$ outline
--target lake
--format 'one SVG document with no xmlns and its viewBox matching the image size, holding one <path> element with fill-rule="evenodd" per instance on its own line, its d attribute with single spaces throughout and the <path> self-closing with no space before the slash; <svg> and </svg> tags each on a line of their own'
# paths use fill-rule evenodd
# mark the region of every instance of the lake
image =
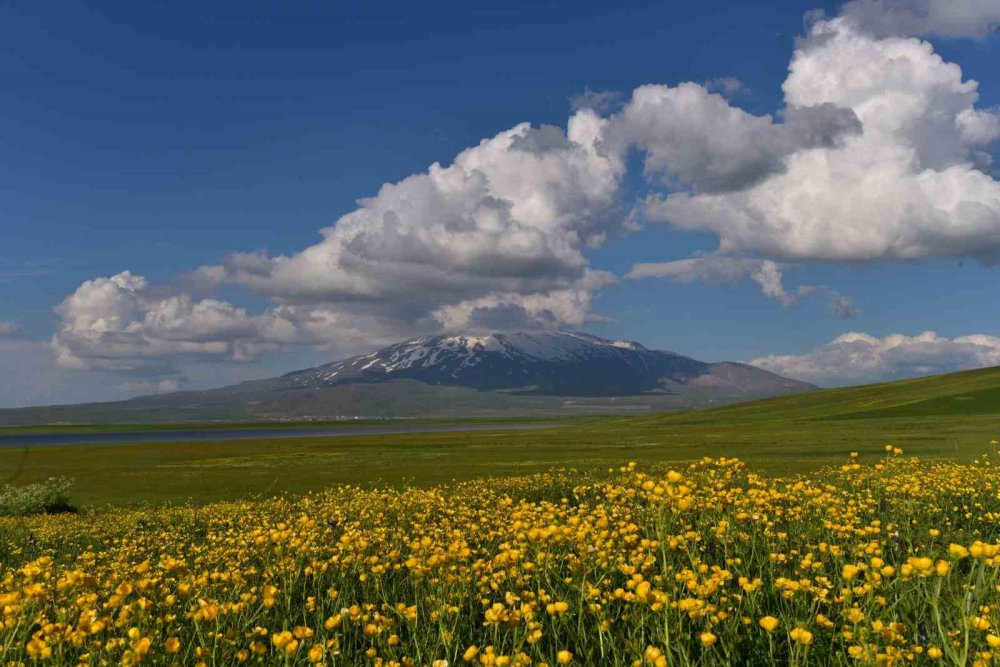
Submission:
<svg viewBox="0 0 1000 667">
<path fill-rule="evenodd" d="M 527 430 L 554 428 L 552 424 L 458 424 L 442 426 L 354 427 L 335 428 L 325 427 L 257 428 L 186 429 L 151 431 L 134 431 L 38 434 L 20 434 L 0 435 L 0 447 L 23 447 L 70 445 L 185 442 L 198 441 L 227 441 L 251 439 L 303 438 L 432 433 Z"/>
</svg>

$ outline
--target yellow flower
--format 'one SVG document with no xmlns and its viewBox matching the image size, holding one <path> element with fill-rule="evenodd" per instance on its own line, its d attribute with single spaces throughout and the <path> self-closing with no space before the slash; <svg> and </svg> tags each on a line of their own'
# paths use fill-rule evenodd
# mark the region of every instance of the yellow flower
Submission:
<svg viewBox="0 0 1000 667">
<path fill-rule="evenodd" d="M 283 631 L 272 635 L 272 642 L 277 649 L 285 651 L 290 654 L 295 652 L 298 647 L 298 641 L 294 639 L 292 633 L 288 631 Z"/>
<path fill-rule="evenodd" d="M 199 606 L 198 610 L 194 613 L 194 619 L 197 621 L 202 621 L 211 622 L 217 617 L 219 609 L 218 604 L 200 598 L 198 601 Z"/>
<path fill-rule="evenodd" d="M 645 650 L 643 656 L 644 662 L 648 665 L 652 665 L 655 667 L 660 667 L 660 665 L 666 665 L 666 659 L 661 650 L 649 644 Z"/>
<path fill-rule="evenodd" d="M 551 615 L 562 614 L 567 612 L 569 608 L 569 604 L 564 601 L 558 601 L 547 606 L 547 612 Z"/>
<path fill-rule="evenodd" d="M 965 558 L 969 555 L 969 551 L 964 546 L 957 544 L 949 544 L 949 553 L 952 557 L 960 559 Z"/>
<path fill-rule="evenodd" d="M 794 641 L 800 644 L 807 645 L 811 644 L 813 641 L 813 634 L 809 631 L 803 628 L 794 628 L 789 634 L 790 638 Z"/>
<path fill-rule="evenodd" d="M 176 653 L 179 651 L 181 644 L 179 638 L 174 636 L 175 637 L 169 637 L 165 642 L 165 647 L 168 653 Z"/>
<path fill-rule="evenodd" d="M 557 654 L 556 658 L 558 664 L 562 665 L 566 665 L 573 661 L 573 653 L 567 650 L 560 650 Z"/>
<path fill-rule="evenodd" d="M 984 631 L 990 628 L 990 622 L 986 619 L 982 617 L 978 616 L 974 616 L 969 619 L 969 623 L 970 627 L 976 630 Z"/>
<path fill-rule="evenodd" d="M 926 653 L 927 657 L 932 660 L 938 660 L 943 657 L 943 653 L 941 649 L 936 647 L 930 647 Z"/>
<path fill-rule="evenodd" d="M 706 647 L 714 645 L 717 641 L 716 635 L 710 632 L 702 632 L 699 637 L 701 644 Z"/>
<path fill-rule="evenodd" d="M 27 643 L 26 648 L 27 653 L 31 657 L 45 660 L 51 657 L 52 652 L 52 648 L 49 646 L 42 640 L 36 637 Z"/>
<path fill-rule="evenodd" d="M 477 646 L 474 645 L 467 648 L 463 655 L 463 660 L 466 662 L 473 662 L 478 655 L 479 654 L 479 650 Z"/>
<path fill-rule="evenodd" d="M 773 632 L 780 626 L 780 621 L 776 618 L 772 616 L 764 616 L 759 620 L 759 624 L 765 631 L 769 632 Z"/>
</svg>

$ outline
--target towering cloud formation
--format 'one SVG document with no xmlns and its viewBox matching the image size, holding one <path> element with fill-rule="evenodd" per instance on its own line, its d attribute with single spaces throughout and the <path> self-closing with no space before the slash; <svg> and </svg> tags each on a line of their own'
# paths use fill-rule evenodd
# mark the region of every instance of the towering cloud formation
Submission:
<svg viewBox="0 0 1000 667">
<path fill-rule="evenodd" d="M 571 117 L 566 133 L 556 127 L 520 125 L 461 153 L 449 167 L 433 164 L 427 172 L 384 186 L 379 193 L 323 231 L 323 241 L 294 255 L 234 254 L 223 264 L 201 267 L 192 276 L 204 286 L 235 285 L 272 298 L 278 305 L 257 316 L 217 299 L 197 300 L 186 294 L 164 294 L 129 272 L 85 282 L 57 308 L 63 322 L 53 341 L 62 364 L 82 368 L 109 368 L 133 371 L 161 371 L 179 356 L 244 360 L 281 344 L 347 344 L 363 339 L 369 343 L 419 331 L 487 325 L 546 326 L 584 323 L 594 291 L 614 280 L 612 275 L 591 269 L 582 251 L 620 232 L 625 222 L 617 197 L 623 169 L 620 158 L 598 147 L 606 122 L 587 109 Z"/>
<path fill-rule="evenodd" d="M 720 249 L 727 253 L 757 253 L 783 260 L 902 260 L 935 257 L 975 257 L 988 262 L 996 261 L 1000 252 L 1000 184 L 981 169 L 988 164 L 987 144 L 998 137 L 998 114 L 973 107 L 978 97 L 976 82 L 963 80 L 960 68 L 941 59 L 929 44 L 913 38 L 875 38 L 856 29 L 845 17 L 817 23 L 795 53 L 784 88 L 787 103 L 793 107 L 829 104 L 853 109 L 864 130 L 844 137 L 837 145 L 808 147 L 787 156 L 784 170 L 748 188 L 733 192 L 692 192 L 650 197 L 644 208 L 647 218 L 668 222 L 681 229 L 712 231 L 720 237 Z"/>
<path fill-rule="evenodd" d="M 451 166 L 432 165 L 429 171 L 383 187 L 379 193 L 323 231 L 323 241 L 292 256 L 233 255 L 224 264 L 200 268 L 194 275 L 204 283 L 239 285 L 283 301 L 334 304 L 370 304 L 383 313 L 413 323 L 443 307 L 467 303 L 486 309 L 488 300 L 532 309 L 531 303 L 541 297 L 587 291 L 613 279 L 590 269 L 582 250 L 600 244 L 621 231 L 624 217 L 618 207 L 619 185 L 623 170 L 620 158 L 598 147 L 606 122 L 587 109 L 570 118 L 567 132 L 547 125 L 536 129 L 524 123 L 459 154 Z M 565 313 L 570 321 L 581 322 L 585 311 Z"/>
<path fill-rule="evenodd" d="M 162 369 L 179 357 L 246 359 L 274 346 L 293 344 L 344 344 L 360 338 L 379 340 L 445 328 L 485 327 L 578 326 L 588 320 L 595 293 L 617 279 L 591 266 L 586 252 L 645 221 L 666 223 L 677 229 L 713 233 L 720 241 L 716 252 L 686 259 L 636 265 L 627 277 L 722 283 L 753 279 L 767 296 L 787 305 L 813 295 L 823 297 L 840 318 L 858 314 L 848 298 L 825 286 L 784 287 L 782 269 L 794 261 L 893 261 L 962 256 L 990 263 L 1000 260 L 1000 184 L 990 175 L 992 143 L 1000 139 L 1000 113 L 976 107 L 979 86 L 914 35 L 979 36 L 997 19 L 997 1 L 853 0 L 836 18 L 816 20 L 798 44 L 783 86 L 785 105 L 774 117 L 752 115 L 699 83 L 640 86 L 626 100 L 605 92 L 581 95 L 565 128 L 520 124 L 460 153 L 453 162 L 388 185 L 323 231 L 321 242 L 293 254 L 237 253 L 190 276 L 200 288 L 239 287 L 271 300 L 271 308 L 254 315 L 225 301 L 162 291 L 129 272 L 86 282 L 58 308 L 63 321 L 53 343 L 64 365 L 141 371 Z M 634 151 L 641 155 L 650 192 L 630 212 L 621 195 L 626 163 Z"/>
</svg>

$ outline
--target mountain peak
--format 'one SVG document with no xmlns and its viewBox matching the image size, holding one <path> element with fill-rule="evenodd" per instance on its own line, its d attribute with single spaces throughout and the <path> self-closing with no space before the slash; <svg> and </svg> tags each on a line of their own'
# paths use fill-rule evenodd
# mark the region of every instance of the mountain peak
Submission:
<svg viewBox="0 0 1000 667">
<path fill-rule="evenodd" d="M 669 392 L 678 384 L 709 385 L 733 381 L 710 376 L 714 365 L 665 351 L 651 350 L 633 341 L 611 340 L 578 331 L 541 330 L 513 332 L 456 332 L 412 339 L 366 354 L 284 376 L 289 388 L 317 387 L 348 384 L 389 382 L 395 380 L 416 380 L 426 384 L 462 386 L 483 390 L 515 391 L 547 395 L 566 395 L 619 396 Z M 794 382 L 766 374 L 787 383 L 790 390 Z"/>
</svg>

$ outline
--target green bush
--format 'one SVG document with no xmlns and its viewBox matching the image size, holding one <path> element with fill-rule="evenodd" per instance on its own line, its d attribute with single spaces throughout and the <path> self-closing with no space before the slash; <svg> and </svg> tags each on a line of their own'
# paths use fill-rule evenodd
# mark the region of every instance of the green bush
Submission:
<svg viewBox="0 0 1000 667">
<path fill-rule="evenodd" d="M 21 516 L 38 514 L 76 512 L 75 508 L 70 503 L 70 493 L 74 483 L 72 479 L 61 477 L 54 477 L 42 482 L 17 486 L 9 484 L 0 486 L 0 516 Z"/>
</svg>

